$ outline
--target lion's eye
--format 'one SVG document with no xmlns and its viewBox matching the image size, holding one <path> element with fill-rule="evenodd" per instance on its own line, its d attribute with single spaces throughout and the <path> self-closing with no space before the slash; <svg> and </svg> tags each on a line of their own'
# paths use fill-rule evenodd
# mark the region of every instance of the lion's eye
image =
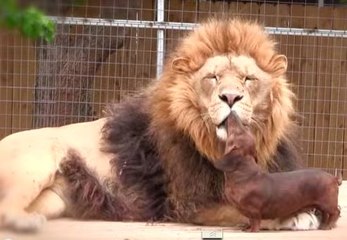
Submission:
<svg viewBox="0 0 347 240">
<path fill-rule="evenodd" d="M 208 75 L 204 78 L 206 82 L 207 80 L 209 83 L 210 84 L 213 86 L 217 85 L 217 84 L 219 81 L 219 76 L 214 74 L 210 74 L 212 75 Z"/>
<path fill-rule="evenodd" d="M 210 78 L 214 83 L 214 84 L 218 83 L 219 79 L 220 78 L 216 75 L 211 75 Z"/>
<path fill-rule="evenodd" d="M 211 94 L 213 90 L 216 86 L 218 83 L 219 79 L 217 75 L 208 75 L 202 79 L 202 81 L 201 86 L 204 92 L 209 95 L 210 94 Z"/>
<path fill-rule="evenodd" d="M 246 76 L 244 79 L 245 82 L 249 81 L 253 81 L 258 79 L 257 78 L 253 76 Z"/>
</svg>

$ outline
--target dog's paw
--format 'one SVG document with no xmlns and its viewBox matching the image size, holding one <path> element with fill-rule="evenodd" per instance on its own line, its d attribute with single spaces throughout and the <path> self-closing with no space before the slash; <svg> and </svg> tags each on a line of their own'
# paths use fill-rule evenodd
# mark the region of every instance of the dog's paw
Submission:
<svg viewBox="0 0 347 240">
<path fill-rule="evenodd" d="M 294 216 L 287 219 L 281 220 L 278 219 L 262 221 L 261 225 L 261 229 L 276 230 L 314 230 L 319 229 L 320 224 L 320 220 L 313 210 L 297 214 Z"/>
<path fill-rule="evenodd" d="M 1 214 L 1 227 L 4 228 L 13 230 L 19 232 L 35 232 L 39 230 L 44 224 L 46 222 L 46 218 L 43 215 L 35 213 L 17 212 L 7 212 Z"/>
</svg>

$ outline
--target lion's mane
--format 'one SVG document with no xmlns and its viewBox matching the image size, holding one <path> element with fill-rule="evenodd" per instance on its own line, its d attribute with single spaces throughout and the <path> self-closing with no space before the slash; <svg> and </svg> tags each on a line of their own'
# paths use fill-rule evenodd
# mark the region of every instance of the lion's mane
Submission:
<svg viewBox="0 0 347 240">
<path fill-rule="evenodd" d="M 213 128 L 205 123 L 202 118 L 197 96 L 188 77 L 200 68 L 209 57 L 230 53 L 247 55 L 253 58 L 261 69 L 272 76 L 271 102 L 264 103 L 264 109 L 253 114 L 259 119 L 257 126 L 252 126 L 257 142 L 257 151 L 259 162 L 271 171 L 288 170 L 298 167 L 298 155 L 291 136 L 295 128 L 293 117 L 294 113 L 292 100 L 293 94 L 290 90 L 285 76 L 286 62 L 277 54 L 274 42 L 259 24 L 252 22 L 235 20 L 210 20 L 186 36 L 168 58 L 162 74 L 157 80 L 140 95 L 129 99 L 120 104 L 110 105 L 108 109 L 107 121 L 103 129 L 104 137 L 104 151 L 114 154 L 113 163 L 119 180 L 129 203 L 136 210 L 141 219 L 172 219 L 176 221 L 189 222 L 197 209 L 223 201 L 223 174 L 214 168 L 213 162 L 222 156 L 225 143 L 218 139 Z M 179 57 L 182 61 L 176 61 Z"/>
</svg>

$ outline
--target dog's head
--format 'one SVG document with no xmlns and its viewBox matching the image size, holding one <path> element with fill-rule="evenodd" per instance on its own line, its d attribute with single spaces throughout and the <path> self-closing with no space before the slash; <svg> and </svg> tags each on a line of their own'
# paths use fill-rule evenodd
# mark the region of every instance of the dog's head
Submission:
<svg viewBox="0 0 347 240">
<path fill-rule="evenodd" d="M 246 161 L 250 160 L 253 161 L 257 161 L 256 154 L 256 150 L 255 139 L 248 126 L 244 125 L 241 120 L 236 113 L 232 111 L 225 122 L 228 134 L 227 142 L 226 140 L 225 154 L 223 158 L 215 164 L 216 168 L 223 170 L 228 169 L 234 165 L 239 161 Z"/>
<path fill-rule="evenodd" d="M 248 126 L 244 125 L 241 120 L 236 113 L 232 111 L 228 117 L 226 123 L 227 130 L 228 136 L 226 143 L 225 154 L 232 153 L 233 151 L 234 155 L 238 154 L 242 156 L 249 156 L 247 155 L 256 156 L 255 150 L 256 148 L 255 143 L 255 139 Z"/>
</svg>

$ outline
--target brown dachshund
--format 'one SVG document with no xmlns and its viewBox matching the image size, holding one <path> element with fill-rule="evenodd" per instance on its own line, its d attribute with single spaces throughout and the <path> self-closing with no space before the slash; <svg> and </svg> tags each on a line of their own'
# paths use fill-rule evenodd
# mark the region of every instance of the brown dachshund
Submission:
<svg viewBox="0 0 347 240">
<path fill-rule="evenodd" d="M 266 219 L 285 218 L 303 210 L 311 208 L 316 208 L 322 212 L 322 221 L 319 229 L 331 229 L 339 217 L 340 213 L 338 205 L 338 186 L 342 183 L 340 179 L 319 169 L 306 169 L 289 172 L 275 173 L 269 173 L 263 170 L 256 162 L 255 139 L 247 127 L 243 125 L 236 114 L 232 113 L 227 121 L 228 137 L 226 144 L 225 156 L 216 165 L 217 168 L 225 172 L 225 191 L 226 199 L 231 203 L 235 205 L 238 210 L 250 220 L 250 226 L 244 230 L 254 232 L 259 231 L 261 219 Z"/>
</svg>

